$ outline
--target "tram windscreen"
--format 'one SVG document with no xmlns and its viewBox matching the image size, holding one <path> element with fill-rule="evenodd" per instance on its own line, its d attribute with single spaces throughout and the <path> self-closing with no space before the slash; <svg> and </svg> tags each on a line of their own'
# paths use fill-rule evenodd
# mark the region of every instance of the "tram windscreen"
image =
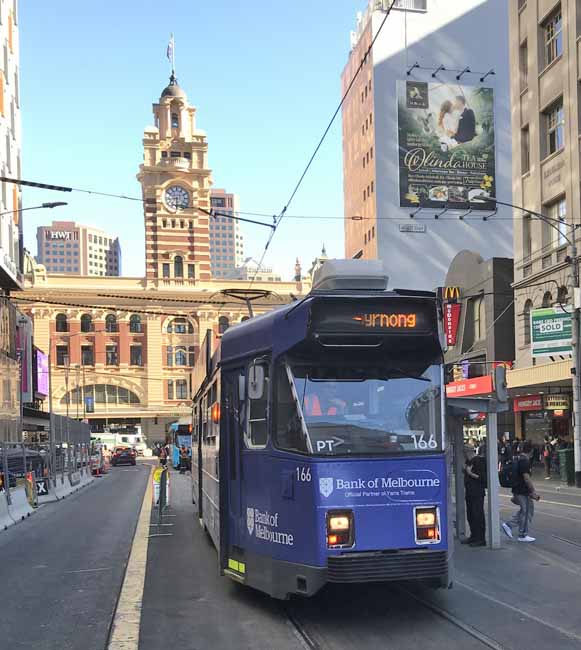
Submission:
<svg viewBox="0 0 581 650">
<path fill-rule="evenodd" d="M 315 454 L 338 456 L 364 454 L 436 453 L 442 450 L 441 387 L 440 365 L 430 365 L 424 368 L 396 367 L 389 369 L 373 367 L 343 368 L 284 364 L 279 367 L 276 424 L 277 444 L 280 448 Z"/>
</svg>

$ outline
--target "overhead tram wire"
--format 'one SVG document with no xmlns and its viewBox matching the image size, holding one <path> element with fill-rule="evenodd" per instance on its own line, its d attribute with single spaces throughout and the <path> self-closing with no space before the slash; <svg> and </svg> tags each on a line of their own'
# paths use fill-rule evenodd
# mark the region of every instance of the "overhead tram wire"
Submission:
<svg viewBox="0 0 581 650">
<path fill-rule="evenodd" d="M 360 62 L 358 67 L 322 135 L 283 208 L 278 216 L 273 217 L 273 228 L 269 234 L 262 254 L 256 270 L 248 288 L 250 289 L 259 273 L 270 245 L 288 209 L 299 189 L 333 124 L 363 67 L 368 62 L 370 54 L 376 41 L 381 33 L 384 26 L 397 0 L 392 1 L 375 35 Z"/>
</svg>

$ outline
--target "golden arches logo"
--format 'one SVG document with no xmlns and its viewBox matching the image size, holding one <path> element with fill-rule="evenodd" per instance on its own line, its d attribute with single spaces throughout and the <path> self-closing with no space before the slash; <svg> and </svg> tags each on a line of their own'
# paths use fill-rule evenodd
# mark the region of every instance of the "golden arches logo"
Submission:
<svg viewBox="0 0 581 650">
<path fill-rule="evenodd" d="M 454 301 L 460 299 L 460 288 L 456 286 L 454 287 L 443 287 L 443 300 Z"/>
</svg>

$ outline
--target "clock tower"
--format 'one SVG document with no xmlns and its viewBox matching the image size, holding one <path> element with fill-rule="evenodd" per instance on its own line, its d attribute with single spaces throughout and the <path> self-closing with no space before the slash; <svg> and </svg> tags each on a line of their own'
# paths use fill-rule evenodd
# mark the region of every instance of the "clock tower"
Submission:
<svg viewBox="0 0 581 650">
<path fill-rule="evenodd" d="M 207 156 L 207 142 L 205 133 L 196 128 L 196 109 L 189 104 L 187 97 L 172 72 L 169 84 L 163 91 L 159 102 L 153 105 L 155 126 L 145 128 L 143 141 L 144 158 L 137 177 L 142 187 L 142 195 L 144 203 L 146 277 L 148 286 L 193 286 L 197 281 L 210 279 L 209 217 L 198 209 L 210 210 L 211 171 L 208 167 Z"/>
</svg>

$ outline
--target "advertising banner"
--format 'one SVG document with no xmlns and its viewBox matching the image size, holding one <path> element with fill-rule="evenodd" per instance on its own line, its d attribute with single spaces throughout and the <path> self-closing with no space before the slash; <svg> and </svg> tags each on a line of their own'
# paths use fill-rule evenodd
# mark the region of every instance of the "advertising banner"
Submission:
<svg viewBox="0 0 581 650">
<path fill-rule="evenodd" d="M 446 397 L 463 397 L 485 395 L 492 393 L 494 389 L 493 384 L 492 376 L 488 375 L 465 380 L 461 381 L 451 382 L 446 385 Z"/>
<path fill-rule="evenodd" d="M 19 315 L 16 334 L 17 338 L 17 350 L 21 363 L 21 394 L 23 403 L 31 403 L 33 400 L 33 385 L 32 362 L 32 321 L 27 317 L 23 315 Z"/>
<path fill-rule="evenodd" d="M 438 82 L 397 81 L 398 107 L 400 207 L 413 207 L 488 210 L 494 209 L 495 203 L 488 198 L 495 195 L 495 146 L 493 89 Z"/>
<path fill-rule="evenodd" d="M 572 353 L 572 333 L 571 306 L 565 306 L 565 310 L 560 306 L 549 308 L 544 308 L 531 311 L 531 323 L 530 327 L 531 333 L 531 351 L 533 357 L 544 357 Z"/>
<path fill-rule="evenodd" d="M 34 389 L 36 398 L 44 398 L 48 396 L 49 388 L 49 379 L 48 356 L 39 349 L 35 347 L 34 350 L 35 364 L 35 371 L 34 378 L 35 376 Z"/>
<path fill-rule="evenodd" d="M 569 396 L 565 394 L 558 394 L 554 395 L 545 395 L 545 401 L 544 406 L 546 410 L 557 411 L 568 410 L 570 407 Z"/>
<path fill-rule="evenodd" d="M 461 306 L 459 303 L 445 303 L 444 308 L 444 320 L 447 344 L 450 346 L 455 346 L 457 341 L 457 335 L 460 318 Z"/>
</svg>

